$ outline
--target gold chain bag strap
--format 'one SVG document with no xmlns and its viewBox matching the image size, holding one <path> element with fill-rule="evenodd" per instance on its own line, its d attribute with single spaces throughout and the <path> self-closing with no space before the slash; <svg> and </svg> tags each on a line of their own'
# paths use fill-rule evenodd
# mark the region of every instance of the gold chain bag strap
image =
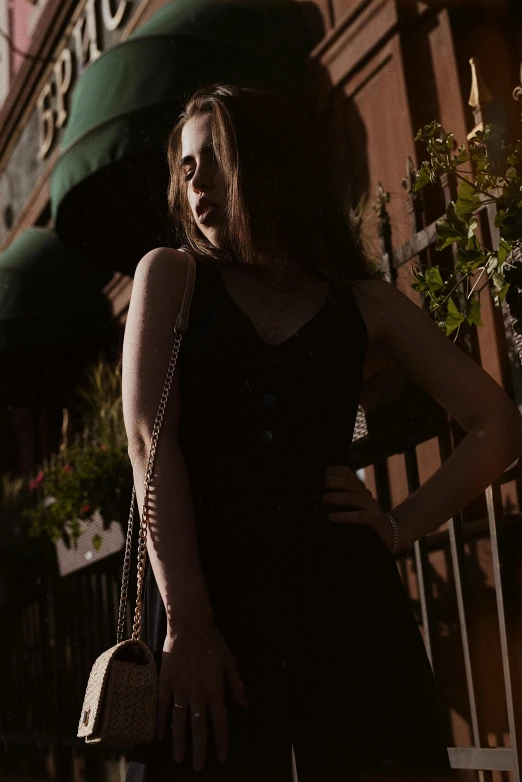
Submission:
<svg viewBox="0 0 522 782">
<path fill-rule="evenodd" d="M 158 688 L 157 671 L 153 655 L 140 636 L 148 522 L 148 495 L 159 435 L 183 335 L 188 327 L 188 317 L 195 283 L 196 263 L 192 256 L 183 250 L 187 259 L 187 273 L 181 307 L 174 326 L 174 344 L 159 406 L 152 433 L 150 450 L 144 484 L 145 488 L 142 518 L 140 523 L 137 562 L 137 595 L 131 639 L 123 640 L 130 570 L 134 509 L 136 493 L 133 485 L 131 505 L 126 540 L 117 631 L 117 644 L 100 655 L 93 665 L 87 686 L 78 729 L 78 737 L 84 737 L 87 743 L 95 743 L 106 746 L 127 748 L 136 744 L 147 744 L 153 742 L 155 731 L 157 692 Z"/>
</svg>

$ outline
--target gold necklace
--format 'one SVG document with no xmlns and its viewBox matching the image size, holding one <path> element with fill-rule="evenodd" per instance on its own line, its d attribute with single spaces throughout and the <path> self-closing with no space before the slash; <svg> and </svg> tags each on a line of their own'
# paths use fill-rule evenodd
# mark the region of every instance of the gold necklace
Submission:
<svg viewBox="0 0 522 782">
<path fill-rule="evenodd" d="M 274 316 L 270 322 L 268 335 L 269 339 L 274 339 L 277 335 L 279 329 L 279 325 L 275 325 L 278 318 L 286 308 L 288 308 L 290 301 L 287 301 L 283 306 L 283 307 L 276 311 L 274 310 L 271 311 Z M 264 320 L 263 323 L 264 326 Z"/>
</svg>

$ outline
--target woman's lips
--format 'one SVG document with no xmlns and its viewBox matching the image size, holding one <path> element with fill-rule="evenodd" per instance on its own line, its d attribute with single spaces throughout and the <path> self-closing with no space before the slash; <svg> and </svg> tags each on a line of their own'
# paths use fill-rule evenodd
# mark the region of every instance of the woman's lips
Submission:
<svg viewBox="0 0 522 782">
<path fill-rule="evenodd" d="M 208 221 L 217 211 L 217 206 L 210 206 L 205 208 L 205 209 L 198 217 L 199 222 L 204 223 Z"/>
</svg>

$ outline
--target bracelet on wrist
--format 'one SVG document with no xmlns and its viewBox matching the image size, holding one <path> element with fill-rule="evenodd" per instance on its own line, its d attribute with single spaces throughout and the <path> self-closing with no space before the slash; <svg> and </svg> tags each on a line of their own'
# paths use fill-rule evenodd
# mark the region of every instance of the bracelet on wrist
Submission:
<svg viewBox="0 0 522 782">
<path fill-rule="evenodd" d="M 394 554 L 397 553 L 399 540 L 397 523 L 394 518 L 390 512 L 386 512 L 385 514 L 390 521 L 392 527 L 393 537 L 392 553 Z"/>
</svg>

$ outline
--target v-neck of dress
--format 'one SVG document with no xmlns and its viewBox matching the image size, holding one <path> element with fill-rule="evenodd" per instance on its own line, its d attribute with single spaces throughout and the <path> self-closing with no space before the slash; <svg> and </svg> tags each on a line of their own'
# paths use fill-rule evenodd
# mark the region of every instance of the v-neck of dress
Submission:
<svg viewBox="0 0 522 782">
<path fill-rule="evenodd" d="M 303 331 L 315 323 L 319 318 L 328 303 L 331 293 L 331 283 L 329 282 L 328 290 L 325 298 L 319 309 L 302 325 L 285 340 L 278 343 L 272 343 L 263 338 L 248 315 L 233 299 L 227 287 L 217 266 L 213 266 L 216 275 L 224 298 L 232 305 L 231 309 L 236 312 L 241 319 L 246 322 L 252 332 L 261 343 L 271 348 L 278 348 L 284 346 L 296 337 L 301 335 Z"/>
</svg>

